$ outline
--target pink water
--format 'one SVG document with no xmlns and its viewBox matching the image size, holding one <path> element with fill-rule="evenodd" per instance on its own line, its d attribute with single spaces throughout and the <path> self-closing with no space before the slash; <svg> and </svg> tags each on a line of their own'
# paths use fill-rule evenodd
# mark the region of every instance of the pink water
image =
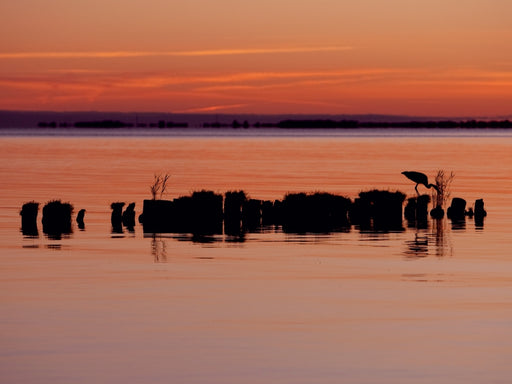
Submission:
<svg viewBox="0 0 512 384">
<path fill-rule="evenodd" d="M 302 137 L 1 137 L 0 252 L 0 382 L 41 383 L 457 383 L 508 382 L 512 374 L 510 365 L 512 320 L 512 139 L 511 135 L 467 137 L 342 136 Z M 348 233 L 293 235 L 274 230 L 248 234 L 244 243 L 232 243 L 220 236 L 215 243 L 196 243 L 172 234 L 145 237 L 139 225 L 133 233 L 112 236 L 109 205 L 113 201 L 135 202 L 139 214 L 143 199 L 150 198 L 149 186 L 155 172 L 172 174 L 168 199 L 202 188 L 220 192 L 242 188 L 253 198 L 276 199 L 288 192 L 320 190 L 355 197 L 362 189 L 398 189 L 412 196 L 415 186 L 399 173 L 404 170 L 418 170 L 433 176 L 438 169 L 455 172 L 451 195 L 465 198 L 471 206 L 475 199 L 484 198 L 488 215 L 482 230 L 468 219 L 464 229 L 453 229 L 446 218 L 440 229 L 432 224 L 426 229 L 407 228 L 401 233 L 363 233 L 354 227 Z M 85 229 L 60 240 L 22 237 L 18 212 L 23 203 L 34 199 L 42 204 L 56 197 L 72 203 L 76 209 L 86 208 Z"/>
</svg>

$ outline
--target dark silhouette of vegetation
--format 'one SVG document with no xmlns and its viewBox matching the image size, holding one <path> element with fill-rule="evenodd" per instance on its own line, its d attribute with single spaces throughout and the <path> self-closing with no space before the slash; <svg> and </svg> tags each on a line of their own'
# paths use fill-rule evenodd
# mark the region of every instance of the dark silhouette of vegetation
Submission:
<svg viewBox="0 0 512 384">
<path fill-rule="evenodd" d="M 224 128 L 231 127 L 233 126 L 225 123 L 216 122 L 212 122 L 214 123 L 203 123 L 202 127 L 203 126 L 205 128 Z"/>
<path fill-rule="evenodd" d="M 49 201 L 43 208 L 42 213 L 42 218 L 43 232 L 48 235 L 48 237 L 55 239 L 60 239 L 63 234 L 70 234 L 72 231 L 72 224 L 71 219 L 73 211 L 73 206 L 69 203 L 63 203 L 59 200 Z"/>
<path fill-rule="evenodd" d="M 326 129 L 344 129 L 367 128 L 430 128 L 453 129 L 457 128 L 474 129 L 505 129 L 512 128 L 512 122 L 508 120 L 478 121 L 474 120 L 464 121 L 453 121 L 449 120 L 435 121 L 417 121 L 395 122 L 388 122 L 384 121 L 378 122 L 362 122 L 355 120 L 343 120 L 339 121 L 318 119 L 320 120 L 285 120 L 281 121 L 274 126 L 287 129 L 315 129 L 319 128 Z"/>
<path fill-rule="evenodd" d="M 255 199 L 249 199 L 244 202 L 242 210 L 242 219 L 243 227 L 245 231 L 253 231 L 262 226 L 262 207 L 263 201 Z"/>
<path fill-rule="evenodd" d="M 173 201 L 165 200 L 154 200 L 144 200 L 143 205 L 143 212 L 141 216 L 139 216 L 139 222 L 143 224 L 143 231 L 146 233 L 168 233 L 173 232 L 175 218 L 173 217 L 174 211 L 174 206 Z"/>
<path fill-rule="evenodd" d="M 204 191 L 195 192 L 190 196 L 182 196 L 172 201 L 160 200 L 144 200 L 143 214 L 141 219 L 144 228 L 144 232 L 165 232 L 188 233 L 200 235 L 205 235 L 222 234 L 223 214 L 223 196 L 210 191 Z"/>
<path fill-rule="evenodd" d="M 41 128 L 55 128 L 59 127 L 64 128 L 70 127 L 92 129 L 109 129 L 132 128 L 136 127 L 141 128 L 148 126 L 154 128 L 186 128 L 190 125 L 185 122 L 176 122 L 160 120 L 156 123 L 129 123 L 118 120 L 95 120 L 93 121 L 79 121 L 74 123 L 66 122 L 62 122 L 58 123 L 54 121 L 47 122 L 43 121 L 40 122 L 36 125 Z"/>
<path fill-rule="evenodd" d="M 151 195 L 153 198 L 153 200 L 155 200 L 157 195 L 160 194 L 160 200 L 167 189 L 167 181 L 168 183 L 170 177 L 172 176 L 167 173 L 164 175 L 160 174 L 155 176 L 153 180 L 153 184 L 148 188 L 151 190 Z"/>
<path fill-rule="evenodd" d="M 166 124 L 166 128 L 187 128 L 189 124 L 184 122 L 167 122 Z"/>
<path fill-rule="evenodd" d="M 407 200 L 407 204 L 404 210 L 404 215 L 408 223 L 408 227 L 425 228 L 428 226 L 428 205 L 430 202 L 430 196 L 425 194 L 419 196 L 410 198 Z"/>
<path fill-rule="evenodd" d="M 278 128 L 289 129 L 299 129 L 322 128 L 332 129 L 335 128 L 359 128 L 359 122 L 354 120 L 344 120 L 340 121 L 328 120 L 282 120 L 277 125 Z"/>
<path fill-rule="evenodd" d="M 80 128 L 125 128 L 129 127 L 130 128 L 134 126 L 134 125 L 130 123 L 126 123 L 116 120 L 105 120 L 101 121 L 92 121 L 76 122 L 73 127 Z"/>
<path fill-rule="evenodd" d="M 281 213 L 280 218 L 284 232 L 303 233 L 310 232 L 325 233 L 349 227 L 348 212 L 351 202 L 348 198 L 327 193 L 322 193 L 318 192 L 311 194 L 302 193 L 292 194 L 287 194 L 282 202 L 280 209 Z"/>
<path fill-rule="evenodd" d="M 424 129 L 436 128 L 439 129 L 508 129 L 512 128 L 512 122 L 509 120 L 467 120 L 463 121 L 447 120 L 422 120 L 400 121 L 362 121 L 351 119 L 334 120 L 332 119 L 287 119 L 276 122 L 264 122 L 258 121 L 252 124 L 247 119 L 242 122 L 234 118 L 230 123 L 226 121 L 205 122 L 200 125 L 205 128 L 230 128 L 239 129 L 252 127 L 257 128 L 307 129 L 347 129 L 370 128 L 389 128 Z M 110 129 L 127 128 L 142 128 L 147 127 L 164 129 L 171 128 L 185 128 L 189 127 L 189 122 L 179 122 L 160 120 L 153 122 L 140 122 L 137 120 L 133 123 L 112 119 L 105 119 L 103 120 L 80 121 L 74 122 L 40 121 L 37 126 L 43 128 L 71 127 L 82 128 L 106 128 Z"/>
<path fill-rule="evenodd" d="M 350 208 L 350 219 L 351 223 L 359 226 L 363 230 L 379 231 L 398 230 L 403 230 L 402 221 L 403 203 L 406 196 L 402 192 L 398 191 L 393 192 L 384 190 L 370 190 L 372 191 L 361 192 Z"/>
<path fill-rule="evenodd" d="M 448 176 L 443 170 L 439 170 L 436 175 L 435 180 L 435 185 L 436 187 L 432 193 L 432 201 L 434 201 L 434 207 L 430 213 L 432 217 L 436 219 L 440 219 L 444 217 L 444 205 L 448 200 L 450 196 L 450 187 L 455 175 L 452 171 Z"/>
<path fill-rule="evenodd" d="M 226 235 L 243 240 L 244 231 L 242 227 L 242 213 L 244 205 L 247 201 L 247 197 L 244 191 L 229 191 L 225 193 L 224 204 L 224 231 Z"/>
<path fill-rule="evenodd" d="M 22 208 L 20 212 L 22 224 L 21 227 L 23 235 L 32 237 L 36 237 L 39 235 L 37 225 L 37 220 L 39 205 L 39 203 L 33 201 L 23 204 Z"/>
<path fill-rule="evenodd" d="M 261 224 L 264 226 L 276 225 L 282 222 L 282 201 L 278 200 L 273 201 L 263 200 L 261 204 Z"/>
<path fill-rule="evenodd" d="M 325 192 L 305 193 L 287 193 L 283 199 L 275 201 L 252 199 L 242 190 L 226 192 L 224 196 L 211 191 L 202 190 L 170 200 L 161 200 L 169 176 L 156 175 L 151 190 L 153 199 L 144 200 L 143 211 L 139 218 L 145 233 L 190 233 L 194 241 L 206 242 L 215 241 L 215 235 L 225 234 L 229 241 L 244 241 L 246 232 L 261 231 L 270 226 L 281 229 L 288 233 L 328 233 L 338 231 L 349 231 L 352 226 L 357 226 L 361 232 L 404 231 L 403 220 L 404 215 L 410 227 L 426 228 L 428 224 L 428 208 L 431 198 L 426 194 L 409 198 L 404 210 L 405 194 L 399 191 L 379 190 L 362 191 L 354 201 L 346 197 Z M 63 234 L 71 233 L 71 215 L 73 211 L 71 204 L 57 200 L 47 203 L 43 209 L 43 232 L 58 239 Z M 482 229 L 485 212 L 483 199 L 476 200 L 473 208 L 466 210 L 466 200 L 456 197 L 452 201 L 447 213 L 453 228 L 465 228 L 465 217 L 475 217 L 475 225 Z M 436 193 L 432 195 L 435 207 L 430 214 L 435 218 L 440 218 L 434 211 L 442 208 L 449 196 L 449 188 L 454 175 L 438 171 L 434 184 L 428 184 L 427 176 L 418 172 L 402 172 L 413 181 L 435 189 Z M 123 233 L 123 226 L 133 232 L 135 225 L 135 203 L 130 203 L 123 213 L 124 202 L 112 202 L 111 207 L 112 233 Z M 30 202 L 24 204 L 20 212 L 22 219 L 22 232 L 28 236 L 38 236 L 37 225 L 38 203 Z M 84 229 L 85 209 L 81 209 L 76 218 L 79 228 Z"/>
<path fill-rule="evenodd" d="M 160 174 L 155 174 L 154 176 L 154 180 L 150 188 L 151 194 L 154 201 L 159 193 L 161 199 L 167 188 L 167 183 L 170 177 L 169 173 L 164 175 Z"/>
</svg>

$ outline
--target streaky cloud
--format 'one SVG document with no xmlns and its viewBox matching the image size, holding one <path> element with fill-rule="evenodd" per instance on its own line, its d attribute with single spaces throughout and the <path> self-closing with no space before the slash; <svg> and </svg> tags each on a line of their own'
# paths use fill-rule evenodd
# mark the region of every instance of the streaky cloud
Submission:
<svg viewBox="0 0 512 384">
<path fill-rule="evenodd" d="M 0 53 L 0 59 L 85 59 L 89 58 L 94 59 L 138 58 L 143 57 L 186 57 L 244 55 L 286 54 L 299 53 L 332 52 L 351 50 L 354 47 L 346 46 L 318 46 L 316 47 L 301 47 L 279 48 L 258 48 L 236 49 L 199 50 L 181 51 L 108 51 L 74 52 L 8 52 Z"/>
<path fill-rule="evenodd" d="M 214 105 L 202 107 L 189 108 L 181 110 L 175 111 L 175 113 L 193 113 L 210 112 L 219 111 L 217 110 L 236 109 L 246 107 L 250 104 L 238 104 L 218 105 Z"/>
</svg>

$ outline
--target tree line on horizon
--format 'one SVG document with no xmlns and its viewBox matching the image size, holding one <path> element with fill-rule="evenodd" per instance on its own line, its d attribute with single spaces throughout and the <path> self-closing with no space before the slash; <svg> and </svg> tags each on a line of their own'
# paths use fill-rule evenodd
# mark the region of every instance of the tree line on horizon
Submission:
<svg viewBox="0 0 512 384">
<path fill-rule="evenodd" d="M 234 120 L 230 123 L 225 123 L 215 122 L 209 123 L 205 122 L 200 126 L 204 128 L 231 128 L 235 129 L 262 128 L 303 129 L 346 129 L 369 128 L 432 128 L 453 129 L 457 128 L 476 129 L 503 129 L 512 128 L 512 122 L 509 120 L 468 120 L 464 121 L 446 120 L 416 121 L 394 122 L 385 121 L 377 122 L 368 122 L 353 120 L 311 119 L 288 119 L 273 123 L 264 123 L 258 122 L 251 124 L 246 120 L 242 122 Z M 73 127 L 78 128 L 148 128 L 188 128 L 189 124 L 185 122 L 174 122 L 161 120 L 155 123 L 128 123 L 117 120 L 99 120 L 97 121 L 84 121 L 72 123 L 64 122 L 39 122 L 37 127 L 44 128 L 69 128 Z"/>
</svg>

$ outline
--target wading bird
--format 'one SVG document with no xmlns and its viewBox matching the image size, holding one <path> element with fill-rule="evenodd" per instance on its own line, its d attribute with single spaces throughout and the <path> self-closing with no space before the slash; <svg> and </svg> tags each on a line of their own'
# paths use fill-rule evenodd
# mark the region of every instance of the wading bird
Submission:
<svg viewBox="0 0 512 384">
<path fill-rule="evenodd" d="M 420 184 L 424 185 L 427 188 L 433 188 L 437 191 L 439 192 L 439 190 L 437 186 L 433 184 L 429 184 L 427 175 L 424 174 L 419 172 L 411 171 L 405 171 L 401 173 L 406 176 L 409 179 L 416 183 L 415 189 L 419 197 L 418 186 Z"/>
</svg>

